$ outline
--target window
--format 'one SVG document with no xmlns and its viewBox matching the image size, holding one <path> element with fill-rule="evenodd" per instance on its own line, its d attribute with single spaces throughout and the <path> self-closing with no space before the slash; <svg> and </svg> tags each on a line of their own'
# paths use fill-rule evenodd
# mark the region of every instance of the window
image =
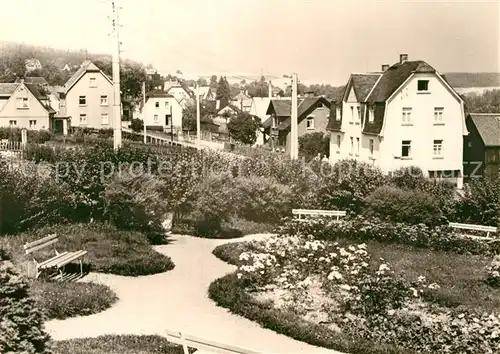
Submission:
<svg viewBox="0 0 500 354">
<path fill-rule="evenodd" d="M 317 108 L 320 109 L 324 108 L 326 107 L 322 104 L 324 103 L 319 103 Z"/>
<path fill-rule="evenodd" d="M 90 82 L 89 86 L 92 87 L 97 87 L 97 85 L 96 78 L 94 77 L 90 77 Z"/>
<path fill-rule="evenodd" d="M 158 108 L 159 108 L 160 104 L 159 106 L 159 101 L 156 101 L 155 103 L 155 107 Z"/>
<path fill-rule="evenodd" d="M 355 121 L 354 120 L 354 107 L 353 106 L 349 107 L 351 108 L 351 122 Z"/>
<path fill-rule="evenodd" d="M 411 157 L 411 141 L 402 141 L 402 148 L 401 157 L 403 158 L 407 158 Z"/>
<path fill-rule="evenodd" d="M 444 108 L 440 107 L 436 107 L 435 109 L 434 107 L 434 123 L 440 124 L 438 123 L 443 123 L 443 114 Z"/>
<path fill-rule="evenodd" d="M 81 106 L 85 106 L 87 104 L 86 97 L 87 96 L 79 96 L 79 105 Z"/>
<path fill-rule="evenodd" d="M 101 124 L 104 125 L 108 125 L 109 123 L 109 118 L 107 113 L 102 113 L 101 116 Z"/>
<path fill-rule="evenodd" d="M 80 125 L 86 125 L 87 123 L 87 115 L 85 114 L 80 114 Z"/>
<path fill-rule="evenodd" d="M 357 154 L 359 157 L 360 149 L 360 138 L 358 138 L 360 137 L 356 138 L 357 144 Z"/>
<path fill-rule="evenodd" d="M 354 148 L 354 142 L 353 137 L 350 137 L 350 144 L 351 142 L 350 149 L 350 154 L 352 155 Z"/>
<path fill-rule="evenodd" d="M 165 108 L 168 108 L 169 107 L 169 103 L 167 100 L 165 103 Z"/>
<path fill-rule="evenodd" d="M 417 86 L 418 92 L 427 92 L 428 90 L 428 88 L 429 80 L 418 80 Z"/>
<path fill-rule="evenodd" d="M 371 108 L 369 110 L 369 123 L 373 123 L 374 121 L 374 110 L 375 109 Z"/>
<path fill-rule="evenodd" d="M 19 97 L 16 99 L 17 105 L 17 109 L 28 109 L 29 107 L 28 102 L 28 98 L 26 97 Z"/>
<path fill-rule="evenodd" d="M 307 129 L 309 130 L 314 129 L 314 117 L 307 117 L 306 126 Z"/>
<path fill-rule="evenodd" d="M 166 116 L 165 114 L 165 125 L 170 126 L 172 122 L 171 123 L 172 118 L 171 120 L 171 115 L 167 114 Z"/>
<path fill-rule="evenodd" d="M 337 147 L 340 149 L 341 141 L 341 136 L 339 135 L 337 135 L 336 138 Z"/>
<path fill-rule="evenodd" d="M 108 96 L 106 95 L 101 95 L 100 99 L 101 105 L 102 106 L 108 106 Z"/>
<path fill-rule="evenodd" d="M 403 108 L 402 115 L 402 124 L 411 124 L 411 118 L 412 108 Z"/>
<path fill-rule="evenodd" d="M 158 115 L 154 115 L 154 122 L 157 123 L 158 123 Z"/>
<path fill-rule="evenodd" d="M 359 121 L 361 120 L 361 116 L 360 107 L 357 107 L 357 120 Z"/>
<path fill-rule="evenodd" d="M 9 126 L 12 126 L 10 127 L 15 126 L 17 125 L 17 121 L 15 120 L 9 120 Z"/>
<path fill-rule="evenodd" d="M 338 107 L 336 109 L 336 118 L 337 120 L 341 120 L 341 109 L 342 108 Z"/>
<path fill-rule="evenodd" d="M 374 139 L 369 139 L 369 149 L 370 155 L 373 155 L 374 149 Z"/>
<path fill-rule="evenodd" d="M 443 140 L 434 140 L 433 143 L 433 156 L 436 157 L 440 157 L 442 156 L 443 144 Z"/>
<path fill-rule="evenodd" d="M 29 128 L 31 129 L 35 129 L 36 127 L 36 120 L 30 120 L 29 123 Z"/>
</svg>

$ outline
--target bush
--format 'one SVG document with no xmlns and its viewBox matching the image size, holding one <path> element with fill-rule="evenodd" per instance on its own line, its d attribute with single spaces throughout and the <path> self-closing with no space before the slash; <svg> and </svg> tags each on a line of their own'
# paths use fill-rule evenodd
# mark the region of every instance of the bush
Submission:
<svg viewBox="0 0 500 354">
<path fill-rule="evenodd" d="M 58 154 L 60 154 L 62 150 L 56 147 L 43 145 L 33 144 L 29 143 L 23 151 L 23 155 L 24 159 L 31 161 L 37 164 L 42 162 L 55 163 L 58 159 Z"/>
<path fill-rule="evenodd" d="M 323 178 L 319 187 L 316 187 L 316 193 L 319 204 L 322 209 L 335 209 L 344 210 L 353 213 L 359 213 L 365 205 L 364 202 L 365 197 L 378 187 L 385 184 L 386 180 L 381 171 L 365 163 L 361 163 L 355 160 L 344 160 L 338 162 L 332 167 L 327 176 Z"/>
<path fill-rule="evenodd" d="M 487 270 L 488 274 L 488 276 L 486 280 L 488 284 L 494 287 L 500 287 L 500 255 L 495 255 L 490 265 Z"/>
<path fill-rule="evenodd" d="M 408 223 L 413 225 L 422 223 L 431 226 L 438 225 L 443 223 L 443 216 L 437 202 L 433 196 L 418 190 L 406 190 L 395 187 L 387 186 L 381 186 L 375 190 L 365 198 L 366 209 L 369 215 L 373 215 L 387 221 Z"/>
<path fill-rule="evenodd" d="M 51 140 L 53 138 L 53 134 L 50 132 L 46 130 L 41 130 L 39 131 L 28 131 L 28 142 L 38 144 L 42 144 L 46 142 Z"/>
<path fill-rule="evenodd" d="M 103 195 L 104 201 L 104 214 L 112 224 L 123 230 L 132 230 L 141 231 L 146 234 L 152 243 L 157 244 L 162 242 L 164 237 L 164 232 L 162 224 L 168 211 L 168 204 L 164 202 L 162 187 L 160 180 L 151 175 L 143 175 L 136 177 L 132 174 L 128 173 L 119 173 L 114 176 L 112 181 L 107 185 Z"/>
<path fill-rule="evenodd" d="M 13 141 L 21 141 L 21 129 L 19 128 L 4 127 L 0 127 L 0 139 L 7 139 Z"/>
<path fill-rule="evenodd" d="M 1 320 L 0 331 L 0 352 L 5 353 L 25 353 L 32 354 L 45 353 L 49 354 L 50 350 L 48 346 L 49 335 L 45 332 L 43 323 L 44 319 L 42 314 L 37 308 L 33 299 L 29 295 L 29 290 L 28 283 L 16 273 L 12 265 L 9 261 L 0 261 L 0 316 Z"/>
<path fill-rule="evenodd" d="M 107 309 L 118 300 L 115 294 L 108 286 L 90 283 L 64 282 L 53 282 L 33 281 L 31 288 L 31 292 L 38 308 L 40 308 L 48 319 L 63 319 L 76 316 L 84 316 L 97 313 Z"/>
<path fill-rule="evenodd" d="M 264 177 L 239 177 L 234 179 L 231 190 L 226 186 L 226 190 L 234 204 L 231 206 L 234 213 L 240 217 L 250 221 L 273 224 L 278 222 L 284 217 L 291 214 L 294 197 L 293 192 L 290 187 L 279 183 L 274 178 Z"/>
<path fill-rule="evenodd" d="M 299 137 L 299 149 L 300 155 L 304 157 L 307 162 L 319 156 L 321 160 L 325 156 L 329 156 L 330 139 L 328 135 L 321 132 L 317 132 L 315 133 L 310 133 L 303 135 Z"/>
<path fill-rule="evenodd" d="M 500 206 L 500 183 L 484 178 L 474 178 L 464 187 L 464 195 L 455 203 L 455 213 L 456 221 L 482 225 L 497 226 L 499 225 Z"/>
</svg>

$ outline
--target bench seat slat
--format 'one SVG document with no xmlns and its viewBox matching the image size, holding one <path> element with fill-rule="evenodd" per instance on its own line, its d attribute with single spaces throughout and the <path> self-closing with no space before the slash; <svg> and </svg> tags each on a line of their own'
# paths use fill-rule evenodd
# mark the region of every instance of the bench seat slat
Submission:
<svg viewBox="0 0 500 354">
<path fill-rule="evenodd" d="M 451 223 L 449 223 L 449 226 L 453 228 L 469 230 L 475 230 L 489 232 L 497 232 L 497 228 L 492 226 L 475 225 L 471 224 Z"/>
<path fill-rule="evenodd" d="M 73 253 L 74 252 L 67 252 L 61 257 L 55 257 L 49 260 L 51 262 L 46 263 L 44 267 L 45 268 L 56 267 L 60 267 L 61 262 L 64 262 L 67 258 L 71 258 Z"/>
<path fill-rule="evenodd" d="M 39 245 L 57 238 L 59 237 L 55 234 L 51 234 L 41 239 L 31 242 L 25 244 L 24 247 L 25 250 Z"/>
<path fill-rule="evenodd" d="M 39 269 L 40 268 L 49 268 L 53 266 L 50 264 L 65 256 L 68 252 L 64 252 L 57 255 L 38 264 Z"/>
<path fill-rule="evenodd" d="M 345 211 L 331 210 L 313 210 L 297 209 L 293 209 L 292 212 L 293 215 L 320 215 L 339 216 L 343 216 L 347 215 Z"/>
<path fill-rule="evenodd" d="M 80 250 L 80 251 L 71 252 L 65 257 L 64 258 L 57 261 L 57 266 L 60 267 L 67 265 L 69 263 L 74 260 L 84 256 L 86 253 L 87 255 L 87 251 Z"/>
<path fill-rule="evenodd" d="M 45 243 L 37 245 L 37 246 L 30 248 L 25 248 L 25 253 L 28 254 L 39 250 L 56 243 L 58 242 L 58 239 L 56 238 Z"/>
</svg>

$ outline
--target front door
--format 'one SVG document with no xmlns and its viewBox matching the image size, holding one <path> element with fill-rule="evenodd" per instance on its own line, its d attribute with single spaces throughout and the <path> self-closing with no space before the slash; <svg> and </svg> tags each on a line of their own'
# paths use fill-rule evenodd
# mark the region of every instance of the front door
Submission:
<svg viewBox="0 0 500 354">
<path fill-rule="evenodd" d="M 63 120 L 59 119 L 58 120 L 54 120 L 53 130 L 55 134 L 63 134 Z"/>
</svg>

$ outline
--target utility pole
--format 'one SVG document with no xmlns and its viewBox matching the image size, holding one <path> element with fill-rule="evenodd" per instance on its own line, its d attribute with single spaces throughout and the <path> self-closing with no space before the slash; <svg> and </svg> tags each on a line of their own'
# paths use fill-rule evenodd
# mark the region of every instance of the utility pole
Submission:
<svg viewBox="0 0 500 354">
<path fill-rule="evenodd" d="M 297 108 L 297 74 L 293 72 L 292 77 L 292 93 L 291 116 L 291 138 L 290 155 L 291 159 L 298 159 L 298 120 L 297 113 L 298 115 Z"/>
<path fill-rule="evenodd" d="M 199 90 L 199 85 L 197 82 L 196 87 L 196 113 L 197 133 L 197 142 L 198 146 L 200 144 L 201 136 L 201 130 L 200 113 L 200 109 Z"/>
<path fill-rule="evenodd" d="M 143 121 L 144 139 L 144 144 L 148 143 L 147 142 L 147 137 L 146 118 L 145 113 L 146 95 L 146 82 L 143 82 L 142 89 L 143 102 L 142 115 Z"/>
<path fill-rule="evenodd" d="M 112 71 L 114 91 L 113 113 L 114 121 L 114 126 L 113 145 L 115 150 L 121 147 L 122 142 L 121 111 L 121 103 L 120 80 L 120 51 L 119 28 L 119 18 L 118 14 L 119 8 L 117 4 L 118 0 L 112 0 L 113 18 L 112 22 L 113 24 L 113 33 L 115 42 L 112 57 Z"/>
</svg>

